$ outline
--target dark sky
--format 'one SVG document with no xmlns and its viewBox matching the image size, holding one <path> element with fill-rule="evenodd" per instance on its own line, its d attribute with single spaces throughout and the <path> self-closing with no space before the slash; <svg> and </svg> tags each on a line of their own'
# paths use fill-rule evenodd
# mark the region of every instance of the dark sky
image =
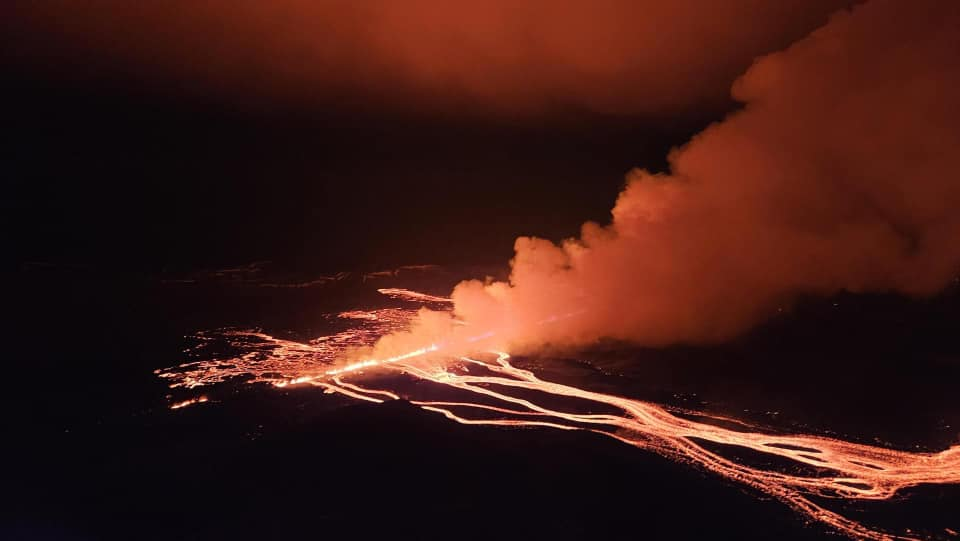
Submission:
<svg viewBox="0 0 960 541">
<path fill-rule="evenodd" d="M 666 152 L 733 108 L 728 86 L 754 57 L 783 47 L 825 21 L 829 13 L 846 2 L 731 3 L 679 2 L 669 6 L 648 2 L 556 3 L 467 2 L 454 9 L 443 2 L 413 1 L 400 13 L 392 3 L 302 2 L 287 0 L 267 5 L 247 2 L 165 3 L 12 3 L 2 19 L 6 45 L 4 117 L 9 138 L 4 175 L 12 189 L 4 203 L 16 235 L 16 260 L 152 269 L 232 264 L 267 258 L 323 269 L 430 262 L 506 261 L 516 235 L 533 234 L 555 239 L 576 234 L 583 220 L 605 220 L 630 168 L 663 169 Z"/>
<path fill-rule="evenodd" d="M 98 533 L 97 538 L 263 538 L 382 530 L 393 538 L 514 535 L 613 538 L 645 532 L 652 538 L 815 539 L 826 535 L 779 503 L 622 445 L 562 431 L 486 431 L 415 413 L 406 402 L 335 409 L 317 392 L 223 387 L 220 402 L 170 415 L 165 408 L 186 389 L 169 390 L 152 370 L 196 359 L 203 329 L 258 329 L 300 342 L 327 332 L 339 310 L 403 304 L 375 293 L 375 287 L 454 284 L 460 272 L 416 273 L 361 283 L 363 273 L 316 287 L 260 287 L 309 284 L 320 273 L 384 269 L 420 263 L 516 263 L 511 285 L 463 281 L 452 293 L 462 326 L 436 312 L 422 318 L 455 329 L 492 329 L 521 353 L 550 345 L 583 349 L 568 361 L 539 353 L 530 368 L 636 398 L 875 445 L 932 450 L 957 441 L 958 287 L 960 96 L 960 3 L 943 0 L 202 0 L 0 0 L 0 117 L 3 121 L 0 206 L 15 271 L 3 276 L 10 337 L 5 352 L 5 443 L 15 465 L 0 510 L 0 538 L 13 526 L 30 538 Z M 854 503 L 845 510 L 883 525 L 909 522 L 912 535 L 956 530 L 956 486 L 904 491 L 878 507 Z M 202 272 L 267 260 L 280 266 L 276 283 L 259 280 L 257 265 L 235 273 Z M 524 507 L 476 522 L 476 511 L 503 497 Z M 524 234 L 554 240 L 579 235 L 585 220 L 601 222 L 565 245 L 513 240 Z M 357 501 L 387 502 L 372 513 Z M 289 470 L 300 463 L 337 465 Z M 370 486 L 388 488 L 371 501 Z"/>
<path fill-rule="evenodd" d="M 506 260 L 518 233 L 571 236 L 585 218 L 604 219 L 623 182 L 623 174 L 636 162 L 661 163 L 668 147 L 693 132 L 698 120 L 643 125 L 632 118 L 583 114 L 563 118 L 483 120 L 377 111 L 292 111 L 279 114 L 256 114 L 190 101 L 133 96 L 125 92 L 41 87 L 31 83 L 14 99 L 14 214 L 26 233 L 22 254 L 26 259 L 148 264 L 220 264 L 258 259 L 305 258 L 321 265 L 358 262 L 407 263 L 441 260 Z"/>
</svg>

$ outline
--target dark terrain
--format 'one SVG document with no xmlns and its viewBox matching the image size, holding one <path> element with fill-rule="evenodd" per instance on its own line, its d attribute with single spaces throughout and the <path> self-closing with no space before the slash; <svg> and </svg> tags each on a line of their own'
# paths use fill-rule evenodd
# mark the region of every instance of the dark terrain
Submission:
<svg viewBox="0 0 960 541">
<path fill-rule="evenodd" d="M 7 275 L 9 312 L 16 315 L 6 363 L 8 469 L 0 531 L 4 539 L 266 539 L 278 538 L 519 539 L 814 539 L 829 534 L 820 525 L 809 525 L 782 504 L 684 465 L 590 434 L 462 426 L 404 403 L 360 404 L 307 389 L 278 390 L 254 386 L 219 389 L 214 402 L 174 411 L 167 409 L 168 392 L 151 370 L 185 361 L 182 351 L 195 331 L 225 326 L 260 327 L 303 340 L 320 333 L 319 313 L 392 302 L 370 292 L 398 280 L 362 281 L 357 274 L 330 285 L 295 288 L 264 287 L 262 271 L 181 276 L 31 266 Z M 842 295 L 830 300 L 809 300 L 731 345 L 644 350 L 600 343 L 592 352 L 533 361 L 543 367 L 543 377 L 601 386 L 606 391 L 758 421 L 776 430 L 822 433 L 874 444 L 921 450 L 939 449 L 958 441 L 960 414 L 954 387 L 960 373 L 960 345 L 952 325 L 960 311 L 960 295 L 953 289 L 935 299 L 911 301 L 895 297 Z M 906 529 L 945 539 L 960 528 L 956 513 L 960 487 L 922 487 L 895 501 L 842 508 L 870 525 Z M 455 274 L 439 272 L 425 288 L 442 294 Z"/>
</svg>

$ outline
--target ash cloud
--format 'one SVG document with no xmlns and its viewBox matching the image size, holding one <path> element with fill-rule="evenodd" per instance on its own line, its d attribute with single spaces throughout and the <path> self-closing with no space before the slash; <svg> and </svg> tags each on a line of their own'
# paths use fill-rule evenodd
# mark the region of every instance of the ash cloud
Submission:
<svg viewBox="0 0 960 541">
<path fill-rule="evenodd" d="M 960 263 L 960 113 L 955 97 L 960 95 L 960 4 L 952 2 L 876 0 L 837 14 L 826 25 L 782 51 L 761 58 L 733 84 L 733 96 L 744 103 L 742 110 L 711 126 L 671 153 L 669 174 L 632 170 L 614 207 L 610 225 L 584 224 L 581 236 L 558 244 L 535 238 L 518 238 L 509 283 L 464 282 L 454 290 L 456 313 L 477 328 L 495 328 L 510 346 L 581 345 L 605 337 L 652 345 L 720 341 L 745 331 L 800 294 L 828 295 L 843 290 L 855 292 L 890 291 L 919 296 L 935 294 L 956 276 Z M 541 323 L 552 316 L 562 318 L 549 324 Z"/>
<path fill-rule="evenodd" d="M 756 56 L 784 46 L 825 21 L 828 14 L 851 0 L 734 0 L 725 2 L 637 0 L 467 0 L 373 0 L 357 2 L 342 0 L 178 0 L 170 2 L 111 0 L 76 1 L 56 0 L 41 2 L 13 2 L 4 6 L 0 24 L 10 56 L 33 69 L 91 84 L 113 81 L 145 91 L 196 94 L 253 103 L 344 104 L 447 107 L 459 112 L 467 102 L 484 110 L 537 111 L 560 105 L 602 111 L 664 114 L 687 107 L 722 101 L 730 83 Z"/>
</svg>

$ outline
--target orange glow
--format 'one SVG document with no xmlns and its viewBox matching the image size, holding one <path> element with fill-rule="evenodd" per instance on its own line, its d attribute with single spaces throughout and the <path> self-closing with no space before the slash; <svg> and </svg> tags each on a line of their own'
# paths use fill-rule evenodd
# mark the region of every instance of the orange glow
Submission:
<svg viewBox="0 0 960 541">
<path fill-rule="evenodd" d="M 605 0 L 601 2 L 482 0 L 409 0 L 405 1 L 279 0 L 237 3 L 233 0 L 174 3 L 48 0 L 44 2 L 4 2 L 5 37 L 21 59 L 39 64 L 67 53 L 77 61 L 56 68 L 58 73 L 96 62 L 114 73 L 155 80 L 168 89 L 212 92 L 224 98 L 267 99 L 271 103 L 315 104 L 318 100 L 357 101 L 448 109 L 450 105 L 482 106 L 511 111 L 538 111 L 556 102 L 598 111 L 662 113 L 722 97 L 733 79 L 756 55 L 777 49 L 822 23 L 831 12 L 847 4 L 849 0 L 780 0 L 776 2 L 677 0 Z M 702 20 L 712 21 L 711 32 L 701 32 Z M 751 18 L 765 24 L 746 24 Z"/>
<path fill-rule="evenodd" d="M 200 396 L 195 398 L 189 399 L 171 404 L 169 409 L 179 409 L 199 403 L 209 402 L 207 396 Z"/>
<path fill-rule="evenodd" d="M 382 288 L 377 290 L 380 293 L 392 298 L 424 302 L 450 303 L 453 301 L 448 297 L 441 297 L 399 288 Z"/>
<path fill-rule="evenodd" d="M 589 431 L 662 456 L 703 469 L 781 500 L 799 513 L 857 539 L 914 539 L 909 535 L 879 531 L 818 504 L 815 498 L 856 501 L 890 499 L 903 489 L 917 485 L 960 483 L 960 444 L 938 452 L 908 452 L 813 435 L 771 433 L 754 424 L 704 412 L 681 411 L 656 404 L 543 380 L 531 371 L 513 365 L 509 353 L 495 352 L 463 356 L 442 345 L 434 344 L 382 359 L 365 359 L 337 367 L 329 366 L 337 358 L 324 346 L 332 341 L 343 348 L 369 345 L 374 329 L 396 329 L 405 317 L 394 311 L 386 327 L 375 310 L 372 317 L 355 318 L 360 328 L 321 338 L 305 344 L 281 340 L 260 332 L 232 332 L 225 335 L 245 352 L 228 360 L 204 360 L 156 372 L 175 388 L 195 388 L 241 377 L 247 381 L 268 383 L 280 388 L 308 384 L 355 399 L 378 403 L 398 398 L 462 424 L 516 427 L 536 427 Z M 779 469 L 755 467 L 724 457 L 719 449 L 747 449 L 827 473 L 816 476 Z M 425 386 L 397 384 L 408 377 L 457 392 L 458 400 L 425 400 L 415 395 Z M 544 405 L 541 393 L 549 396 L 551 405 L 570 398 L 569 410 Z M 175 409 L 206 400 L 202 397 L 171 405 Z M 408 309 L 405 320 L 412 321 L 416 312 Z M 598 409 L 610 413 L 591 413 Z"/>
</svg>

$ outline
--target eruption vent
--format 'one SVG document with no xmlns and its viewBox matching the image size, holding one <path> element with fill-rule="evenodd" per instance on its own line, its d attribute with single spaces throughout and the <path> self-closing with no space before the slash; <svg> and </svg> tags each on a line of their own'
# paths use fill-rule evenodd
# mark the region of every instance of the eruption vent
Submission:
<svg viewBox="0 0 960 541">
<path fill-rule="evenodd" d="M 960 111 L 955 104 L 960 87 L 956 56 L 960 46 L 960 3 L 876 0 L 835 16 L 827 25 L 782 52 L 763 57 L 733 85 L 733 95 L 745 103 L 743 110 L 708 128 L 670 156 L 670 174 L 632 171 L 606 226 L 585 223 L 580 238 L 557 244 L 534 238 L 518 239 L 509 282 L 463 282 L 452 292 L 453 312 L 393 309 L 339 314 L 357 327 L 301 344 L 257 332 L 232 332 L 218 335 L 239 351 L 236 356 L 194 362 L 158 372 L 174 388 L 196 389 L 238 378 L 282 388 L 304 384 L 372 403 L 401 398 L 459 423 L 590 431 L 696 466 L 779 499 L 803 515 L 853 537 L 870 539 L 915 538 L 909 529 L 898 535 L 873 528 L 834 509 L 849 501 L 886 500 L 911 486 L 960 482 L 960 445 L 933 452 L 907 452 L 808 434 L 773 434 L 762 427 L 702 412 L 685 411 L 542 379 L 503 353 L 479 353 L 496 346 L 515 351 L 551 344 L 578 346 L 606 337 L 652 344 L 722 340 L 743 331 L 798 294 L 893 290 L 913 295 L 932 295 L 954 276 L 960 262 L 960 181 Z M 446 299 L 404 290 L 381 290 L 395 299 L 446 306 Z M 740 449 L 790 464 L 757 468 L 730 457 Z M 337 363 L 347 348 L 370 346 L 377 340 L 370 354 L 345 365 Z M 173 403 L 178 409 L 202 400 Z"/>
<path fill-rule="evenodd" d="M 531 370 L 514 363 L 507 353 L 497 352 L 465 356 L 454 353 L 464 345 L 452 342 L 432 344 L 389 357 L 363 358 L 347 364 L 336 364 L 348 349 L 371 345 L 380 333 L 394 332 L 418 320 L 416 310 L 391 308 L 366 312 L 354 311 L 338 314 L 356 326 L 303 343 L 280 339 L 258 331 L 231 331 L 200 334 L 198 354 L 208 354 L 207 348 L 224 342 L 232 353 L 156 371 L 174 389 L 195 392 L 202 387 L 215 388 L 230 381 L 268 384 L 278 389 L 309 385 L 357 400 L 376 403 L 400 399 L 463 424 L 590 431 L 710 472 L 783 501 L 796 511 L 852 537 L 877 540 L 918 538 L 908 530 L 901 536 L 876 529 L 842 514 L 843 503 L 890 500 L 904 489 L 923 484 L 960 483 L 960 445 L 935 452 L 909 452 L 861 444 L 824 436 L 784 433 L 717 414 L 674 408 L 542 379 Z M 752 452 L 770 460 L 756 467 L 737 458 L 738 451 Z M 207 394 L 170 403 L 171 410 L 208 402 Z M 407 300 L 423 303 L 427 295 L 406 295 Z"/>
</svg>

